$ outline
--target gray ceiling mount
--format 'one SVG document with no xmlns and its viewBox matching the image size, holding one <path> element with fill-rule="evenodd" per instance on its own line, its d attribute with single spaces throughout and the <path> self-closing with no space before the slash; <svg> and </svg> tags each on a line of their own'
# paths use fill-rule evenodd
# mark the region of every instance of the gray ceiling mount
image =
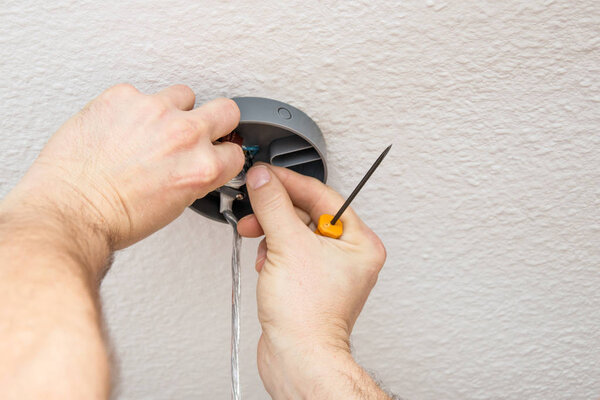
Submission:
<svg viewBox="0 0 600 400">
<path fill-rule="evenodd" d="M 240 97 L 232 99 L 237 103 L 241 113 L 240 122 L 235 131 L 243 140 L 243 146 L 246 157 L 246 169 L 255 162 L 263 162 L 291 169 L 302 174 L 314 177 L 325 183 L 327 178 L 326 147 L 322 133 L 317 125 L 310 117 L 300 110 L 288 104 L 267 98 L 253 97 Z M 191 205 L 192 209 L 205 216 L 217 221 L 226 222 L 219 210 L 220 196 L 218 191 L 213 191 L 203 198 L 197 200 Z M 233 212 L 238 219 L 252 212 L 245 185 L 239 189 L 242 198 L 233 202 Z"/>
</svg>

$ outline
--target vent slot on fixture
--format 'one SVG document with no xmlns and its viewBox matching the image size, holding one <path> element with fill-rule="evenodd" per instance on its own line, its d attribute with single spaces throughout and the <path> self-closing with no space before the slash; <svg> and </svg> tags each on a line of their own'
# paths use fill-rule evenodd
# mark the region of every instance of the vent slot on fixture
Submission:
<svg viewBox="0 0 600 400">
<path fill-rule="evenodd" d="M 318 160 L 312 161 L 308 163 L 300 164 L 289 167 L 289 169 L 304 175 L 312 176 L 322 181 L 324 180 L 324 174 L 323 161 L 319 158 Z"/>
<path fill-rule="evenodd" d="M 312 145 L 303 139 L 297 136 L 290 136 L 275 140 L 271 144 L 269 149 L 270 155 L 270 163 L 273 165 L 283 167 L 291 167 L 298 166 L 320 160 L 321 158 Z"/>
</svg>

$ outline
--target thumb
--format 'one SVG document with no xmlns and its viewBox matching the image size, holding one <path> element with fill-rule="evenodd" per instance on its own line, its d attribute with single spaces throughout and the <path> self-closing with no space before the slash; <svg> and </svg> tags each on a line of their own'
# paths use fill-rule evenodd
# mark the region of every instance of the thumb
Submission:
<svg viewBox="0 0 600 400">
<path fill-rule="evenodd" d="M 298 217 L 296 213 L 293 205 L 286 190 L 275 174 L 265 165 L 255 165 L 248 171 L 246 180 L 249 197 L 255 215 L 263 230 L 268 241 L 273 239 L 277 235 L 282 235 L 288 237 L 289 234 L 297 233 L 299 228 L 306 227 Z"/>
</svg>

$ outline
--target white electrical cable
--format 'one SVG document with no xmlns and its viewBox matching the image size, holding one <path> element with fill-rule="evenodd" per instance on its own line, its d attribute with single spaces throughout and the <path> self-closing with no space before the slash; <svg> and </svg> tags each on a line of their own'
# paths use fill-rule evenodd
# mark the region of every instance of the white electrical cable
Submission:
<svg viewBox="0 0 600 400">
<path fill-rule="evenodd" d="M 232 274 L 232 298 L 231 353 L 231 378 L 232 400 L 240 400 L 241 396 L 240 392 L 239 355 L 240 321 L 240 314 L 241 276 L 239 262 L 239 254 L 241 246 L 241 237 L 237 231 L 237 220 L 232 211 L 226 210 L 222 214 L 233 229 L 233 245 L 231 262 Z"/>
<path fill-rule="evenodd" d="M 232 211 L 232 207 L 234 198 L 221 190 L 220 195 L 220 211 L 228 223 L 232 226 L 233 232 L 233 245 L 231 262 L 232 278 L 232 303 L 231 348 L 231 378 L 232 400 L 241 400 L 240 385 L 239 362 L 240 322 L 241 272 L 239 262 L 239 255 L 241 247 L 241 237 L 237 231 L 237 219 Z M 243 170 L 237 176 L 225 185 L 237 189 L 245 183 L 246 178 L 245 171 Z"/>
</svg>

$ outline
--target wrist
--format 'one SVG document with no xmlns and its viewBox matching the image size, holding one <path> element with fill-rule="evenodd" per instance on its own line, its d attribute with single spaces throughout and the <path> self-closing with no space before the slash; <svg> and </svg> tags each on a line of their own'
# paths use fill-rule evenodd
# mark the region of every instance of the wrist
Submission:
<svg viewBox="0 0 600 400">
<path fill-rule="evenodd" d="M 331 380 L 335 381 L 335 377 L 347 370 L 354 362 L 348 346 L 328 343 L 306 341 L 302 343 L 291 344 L 284 350 L 280 350 L 278 345 L 272 344 L 263 333 L 259 346 L 259 356 L 258 360 L 259 372 L 267 390 L 274 399 L 287 398 L 308 398 L 315 399 L 326 397 L 323 389 L 331 387 Z"/>
<path fill-rule="evenodd" d="M 263 335 L 259 343 L 259 372 L 267 390 L 274 399 L 327 399 L 334 398 L 388 400 L 391 399 L 364 370 L 356 363 L 351 354 L 349 347 L 315 342 L 307 347 L 306 341 L 294 347 L 289 347 L 287 351 L 277 352 L 272 349 L 272 345 Z"/>
<path fill-rule="evenodd" d="M 16 189 L 5 198 L 0 205 L 0 240 L 10 243 L 14 246 L 23 247 L 23 251 L 57 255 L 70 258 L 92 279 L 96 281 L 100 280 L 106 271 L 111 253 L 110 243 L 107 235 L 100 225 L 87 218 L 82 210 L 67 202 L 59 204 L 43 197 L 32 197 L 20 192 Z"/>
</svg>

